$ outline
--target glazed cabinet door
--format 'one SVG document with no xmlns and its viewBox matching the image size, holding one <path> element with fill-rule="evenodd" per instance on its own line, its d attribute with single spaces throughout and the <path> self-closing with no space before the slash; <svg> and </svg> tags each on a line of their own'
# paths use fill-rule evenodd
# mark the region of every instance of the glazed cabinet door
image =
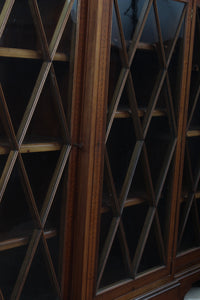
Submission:
<svg viewBox="0 0 200 300">
<path fill-rule="evenodd" d="M 119 1 L 113 1 L 111 48 L 110 71 L 106 136 L 105 134 L 104 176 L 102 206 L 99 212 L 101 217 L 98 272 L 96 289 L 99 293 L 108 287 L 117 285 L 127 281 L 142 283 L 143 278 L 157 279 L 170 273 L 171 241 L 173 237 L 171 213 L 174 208 L 173 197 L 176 188 L 173 183 L 176 164 L 176 155 L 180 113 L 182 80 L 183 80 L 184 45 L 187 32 L 186 27 L 188 4 L 177 1 Z M 173 18 L 173 22 L 166 23 L 169 18 Z"/>
<path fill-rule="evenodd" d="M 96 130 L 93 137 L 89 132 L 87 140 L 83 140 L 83 144 L 89 147 L 93 145 L 92 159 L 86 164 L 80 165 L 80 178 L 79 211 L 81 215 L 80 225 L 75 230 L 81 236 L 75 242 L 82 250 L 82 274 L 77 274 L 77 268 L 74 269 L 74 286 L 82 288 L 81 292 L 73 294 L 75 299 L 115 299 L 128 293 L 127 300 L 145 292 L 145 286 L 159 280 L 161 285 L 169 281 L 171 270 L 171 259 L 173 248 L 174 229 L 179 169 L 184 106 L 185 102 L 187 64 L 191 23 L 192 1 L 156 0 L 110 0 L 104 5 L 99 4 L 99 14 L 103 11 L 102 25 L 95 28 L 99 33 L 99 46 L 104 45 L 104 40 L 101 36 L 101 32 L 105 33 L 104 25 L 108 24 L 111 31 L 107 37 L 109 42 L 103 49 L 110 55 L 99 57 L 108 61 L 109 70 L 100 65 L 98 70 L 105 72 L 105 79 L 108 84 L 108 95 L 101 93 L 100 74 L 97 86 L 97 94 L 90 94 L 96 102 L 96 111 L 88 108 L 84 128 L 88 126 L 90 120 Z M 95 181 L 90 181 L 91 185 L 86 187 L 82 179 L 84 175 L 88 178 L 92 177 Z M 98 10 L 90 11 L 99 19 Z M 74 255 L 74 264 L 79 250 Z M 102 124 L 103 135 L 98 124 Z M 109 15 L 105 13 L 109 10 Z"/>
<path fill-rule="evenodd" d="M 72 92 L 74 79 L 73 75 L 76 44 L 77 1 L 69 0 L 29 0 L 0 0 L 0 177 L 0 298 L 5 300 L 10 299 L 61 299 L 63 233 L 65 226 L 64 212 L 67 201 L 67 180 L 69 169 L 68 164 L 72 147 L 71 125 L 73 118 L 72 113 L 73 109 Z"/>
<path fill-rule="evenodd" d="M 186 104 L 185 121 L 183 132 L 183 151 L 182 155 L 183 167 L 182 182 L 181 189 L 179 193 L 179 204 L 177 234 L 176 256 L 177 258 L 175 271 L 179 271 L 188 266 L 195 265 L 198 261 L 200 246 L 200 202 L 199 204 L 200 196 L 200 163 L 199 159 L 200 143 L 200 77 L 199 71 L 200 59 L 199 55 L 200 45 L 200 3 L 195 1 L 193 12 L 193 26 L 188 77 L 188 82 L 190 82 L 190 89 L 188 95 Z"/>
</svg>

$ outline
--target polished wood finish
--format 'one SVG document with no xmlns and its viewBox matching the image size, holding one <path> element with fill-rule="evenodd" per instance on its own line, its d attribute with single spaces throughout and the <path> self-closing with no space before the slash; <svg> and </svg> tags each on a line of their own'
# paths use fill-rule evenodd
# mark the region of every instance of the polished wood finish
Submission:
<svg viewBox="0 0 200 300">
<path fill-rule="evenodd" d="M 99 207 L 99 198 L 101 185 L 99 183 L 102 176 L 103 152 L 104 146 L 103 139 L 104 133 L 101 128 L 105 126 L 105 109 L 107 90 L 107 83 L 105 76 L 108 72 L 109 47 L 107 41 L 110 35 L 110 21 L 111 1 L 96 1 L 95 4 L 92 0 L 87 3 L 88 16 L 87 14 L 88 23 L 87 24 L 86 51 L 84 75 L 83 105 L 80 140 L 83 145 L 82 150 L 78 159 L 78 181 L 77 190 L 76 215 L 79 215 L 79 222 L 75 225 L 73 257 L 72 290 L 71 299 L 90 299 L 93 294 L 93 278 L 85 274 L 95 273 L 96 267 L 95 263 L 97 248 L 97 242 L 98 238 L 97 233 L 98 218 L 96 217 Z M 100 23 L 102 19 L 104 19 L 104 23 Z M 80 253 L 80 247 L 82 250 Z"/>
</svg>

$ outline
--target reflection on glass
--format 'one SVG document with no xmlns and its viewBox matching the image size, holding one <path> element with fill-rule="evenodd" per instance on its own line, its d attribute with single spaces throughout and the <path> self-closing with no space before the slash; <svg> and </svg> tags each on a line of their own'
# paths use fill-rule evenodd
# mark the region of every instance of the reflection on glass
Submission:
<svg viewBox="0 0 200 300">
<path fill-rule="evenodd" d="M 162 34 L 163 42 L 168 41 L 173 39 L 185 4 L 174 1 L 159 0 L 157 2 L 157 6 Z M 129 42 L 132 38 L 136 28 L 138 22 L 143 16 L 143 10 L 148 2 L 144 0 L 118 0 L 118 4 L 120 13 L 121 21 L 124 33 L 125 40 Z M 151 7 L 141 38 L 141 42 L 150 43 L 156 43 L 159 41 L 157 28 L 155 16 L 155 8 L 152 3 Z M 117 28 L 118 24 L 117 18 L 113 16 L 113 22 L 112 43 L 119 46 L 120 44 L 120 39 Z M 173 22 L 168 21 L 173 19 Z"/>
</svg>

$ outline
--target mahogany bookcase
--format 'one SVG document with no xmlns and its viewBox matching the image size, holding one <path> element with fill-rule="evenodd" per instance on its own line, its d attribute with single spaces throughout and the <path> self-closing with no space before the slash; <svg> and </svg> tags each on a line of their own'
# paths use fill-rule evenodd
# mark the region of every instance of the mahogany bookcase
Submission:
<svg viewBox="0 0 200 300">
<path fill-rule="evenodd" d="M 182 299 L 191 286 L 200 284 L 200 66 L 200 2 L 195 0 L 5 0 L 0 1 L 0 197 L 0 299 L 71 299 L 75 300 L 144 299 Z"/>
</svg>

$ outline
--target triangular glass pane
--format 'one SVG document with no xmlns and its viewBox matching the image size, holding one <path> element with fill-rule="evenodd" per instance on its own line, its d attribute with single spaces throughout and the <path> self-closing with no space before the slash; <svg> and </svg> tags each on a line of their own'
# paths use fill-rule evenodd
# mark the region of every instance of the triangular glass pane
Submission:
<svg viewBox="0 0 200 300">
<path fill-rule="evenodd" d="M 122 93 L 121 96 L 117 109 L 115 116 L 116 119 L 128 119 L 132 121 L 133 125 L 133 130 L 139 134 L 140 130 L 141 123 L 140 122 L 141 111 L 140 110 L 138 111 L 137 105 L 136 103 L 135 92 L 133 84 L 131 79 L 129 76 L 126 83 Z M 122 129 L 125 130 L 125 129 L 126 128 Z"/>
<path fill-rule="evenodd" d="M 110 184 L 111 184 L 109 178 L 108 180 L 108 176 L 104 170 L 104 175 L 103 180 L 104 178 L 103 184 L 102 201 L 102 209 L 105 210 L 109 210 L 112 206 L 114 201 L 112 193 L 112 190 Z M 105 171 L 105 167 L 104 165 L 104 169 Z"/>
<path fill-rule="evenodd" d="M 199 17 L 197 13 L 196 26 L 196 28 L 194 38 L 194 48 L 193 53 L 192 70 L 191 74 L 190 93 L 190 98 L 188 110 L 188 120 L 190 123 L 191 128 L 196 127 L 198 118 L 197 119 L 200 104 L 199 99 L 199 90 L 200 84 L 199 67 L 200 61 L 199 50 L 200 38 L 199 25 L 198 27 L 199 21 Z"/>
<path fill-rule="evenodd" d="M 199 243 L 196 237 L 196 231 L 195 233 L 196 227 L 195 220 L 192 213 L 192 209 L 191 207 L 190 211 L 184 231 L 181 241 L 178 248 L 178 253 L 182 252 L 189 249 L 199 246 Z M 180 221 L 182 221 L 184 213 L 185 207 L 187 203 L 185 202 L 184 201 L 181 205 L 180 214 Z M 180 226 L 179 230 L 179 234 L 182 229 Z"/>
<path fill-rule="evenodd" d="M 64 211 L 66 204 L 66 180 L 66 171 L 65 174 L 62 178 L 59 185 L 50 210 L 49 213 L 47 220 L 44 227 L 45 228 L 44 233 L 45 235 L 48 248 L 57 278 L 60 280 L 61 273 L 62 263 L 61 251 L 63 247 L 64 227 L 63 228 L 64 216 L 65 212 Z"/>
<path fill-rule="evenodd" d="M 60 241 L 61 243 L 59 236 L 58 231 L 57 234 L 53 236 L 53 230 L 52 233 L 52 237 L 48 238 L 48 235 L 50 236 L 50 231 L 48 231 L 48 234 L 46 232 L 47 239 L 48 240 L 46 240 L 49 251 L 55 272 L 56 275 L 58 280 L 60 279 L 61 272 L 61 268 L 62 264 L 60 254 L 61 254 L 60 247 Z"/>
<path fill-rule="evenodd" d="M 125 206 L 127 205 L 127 207 L 125 207 L 123 213 L 122 218 L 124 226 L 124 229 L 128 246 L 131 259 L 134 257 L 136 248 L 137 247 L 140 236 L 145 220 L 148 210 L 148 204 L 144 202 L 138 203 L 137 204 L 135 200 L 135 205 L 133 201 L 132 206 L 128 206 L 129 205 L 131 205 L 131 203 L 126 201 Z"/>
<path fill-rule="evenodd" d="M 183 171 L 182 186 L 182 197 L 185 198 L 187 197 L 189 192 L 192 188 L 193 184 L 193 177 L 191 177 L 189 166 L 189 163 L 188 158 L 185 154 L 184 167 Z"/>
<path fill-rule="evenodd" d="M 9 154 L 4 152 L 9 152 L 7 151 L 8 149 L 8 145 L 6 144 L 4 148 L 4 145 L 1 145 L 0 150 L 1 151 L 0 154 L 0 178 L 2 174 L 5 167 L 6 163 L 8 164 L 7 162 Z"/>
<path fill-rule="evenodd" d="M 127 200 L 128 202 L 135 201 L 136 203 L 151 202 L 152 200 L 152 194 L 150 189 L 151 181 L 150 183 L 151 178 L 149 177 L 152 175 L 147 173 L 147 166 L 145 170 L 146 162 L 145 160 L 144 162 L 144 157 L 141 153 L 135 172 L 129 192 Z"/>
<path fill-rule="evenodd" d="M 156 188 L 158 181 L 159 176 L 166 158 L 170 151 L 169 147 L 173 147 L 173 143 L 171 143 L 172 139 L 172 136 L 168 121 L 168 118 L 165 116 L 158 116 L 152 118 L 149 129 L 147 134 L 146 141 L 147 152 L 152 176 L 153 183 L 155 188 Z"/>
<path fill-rule="evenodd" d="M 78 0 L 74 1 L 73 6 L 71 11 L 70 16 L 67 22 L 67 24 L 63 33 L 63 35 L 60 42 L 58 47 L 58 51 L 59 53 L 63 53 L 69 57 L 71 53 L 71 46 L 75 44 L 75 32 L 77 21 L 77 1 Z"/>
<path fill-rule="evenodd" d="M 11 176 L 9 180 L 0 205 L 0 215 L 1 213 L 0 222 L 0 240 L 27 235 L 31 233 L 35 225 L 35 223 L 29 207 L 28 201 L 26 197 L 29 197 L 25 193 L 25 185 L 23 188 L 23 181 L 20 174 L 18 164 L 16 164 L 12 172 Z"/>
<path fill-rule="evenodd" d="M 190 124 L 190 130 L 192 130 L 199 129 L 200 127 L 200 96 L 197 101 L 196 106 L 195 103 L 191 103 L 194 101 L 190 101 L 190 105 L 189 116 L 190 117 L 191 110 L 192 110 L 194 106 L 194 110 Z"/>
<path fill-rule="evenodd" d="M 141 273 L 153 268 L 160 267 L 158 266 L 164 265 L 164 263 L 159 247 L 162 247 L 159 244 L 158 238 L 156 237 L 157 233 L 156 231 L 157 229 L 154 223 L 153 223 L 151 227 L 151 228 L 147 241 L 142 257 L 141 261 L 139 266 L 138 273 Z"/>
<path fill-rule="evenodd" d="M 17 48 L 30 49 L 36 49 L 39 47 L 38 40 L 35 29 L 28 2 L 27 0 L 21 0 L 19 1 L 15 1 L 9 17 L 2 37 L 0 42 L 0 46 L 3 47 Z"/>
<path fill-rule="evenodd" d="M 56 166 L 59 157 L 60 151 L 51 151 L 47 152 L 39 152 L 24 154 L 22 154 L 22 156 L 26 170 L 30 183 L 38 208 L 39 212 L 41 210 L 46 194 Z M 45 146 L 45 142 L 43 146 L 44 148 Z M 37 146 L 40 148 L 40 144 Z"/>
<path fill-rule="evenodd" d="M 115 119 L 113 123 L 107 143 L 107 148 L 112 172 L 115 185 L 118 195 L 120 194 L 123 183 L 128 170 L 129 165 L 135 146 L 136 140 L 134 132 L 133 123 L 132 119 L 121 118 L 119 119 Z"/>
<path fill-rule="evenodd" d="M 58 296 L 55 291 L 52 285 L 52 284 L 49 271 L 47 267 L 47 263 L 43 247 L 40 240 L 40 244 L 39 244 L 34 257 L 23 289 L 20 298 L 20 300 L 28 300 L 26 299 L 35 300 L 35 299 L 42 300 L 56 300 Z"/>
<path fill-rule="evenodd" d="M 100 228 L 100 232 L 99 249 L 99 257 L 101 257 L 102 250 L 104 246 L 108 233 L 110 228 L 111 222 L 113 218 L 113 214 L 108 210 L 104 210 L 101 215 Z"/>
<path fill-rule="evenodd" d="M 66 0 L 55 1 L 53 0 L 48 0 L 48 2 L 42 0 L 38 0 L 38 5 L 40 12 L 42 20 L 46 35 L 48 43 L 50 43 L 58 21 L 62 11 L 64 5 L 66 1 Z"/>
<path fill-rule="evenodd" d="M 169 53 L 169 51 L 171 44 L 174 39 L 180 20 L 185 4 L 177 1 L 172 1 L 159 0 L 157 3 L 159 17 L 162 34 L 163 42 L 165 46 L 166 53 Z M 181 31 L 178 38 L 179 44 L 183 39 L 183 31 Z M 169 22 L 169 18 L 173 20 L 173 22 Z M 168 26 L 165 25 L 168 24 Z"/>
<path fill-rule="evenodd" d="M 127 46 L 129 46 L 130 42 L 135 31 L 138 20 L 139 19 L 142 7 L 144 6 L 145 0 L 140 1 L 122 0 L 118 0 L 119 9 L 120 13 L 123 30 Z M 116 26 L 116 23 L 114 23 L 113 26 Z"/>
<path fill-rule="evenodd" d="M 194 180 L 195 180 L 195 177 L 198 171 L 197 169 L 199 166 L 199 159 L 198 161 L 200 150 L 200 136 L 195 136 L 191 138 L 188 138 L 189 153 L 190 157 L 192 172 Z"/>
<path fill-rule="evenodd" d="M 148 44 L 153 44 L 158 42 L 159 38 L 158 39 L 158 34 L 156 22 L 154 10 L 153 5 L 152 5 L 149 12 L 144 28 L 140 41 L 140 42 Z"/>
<path fill-rule="evenodd" d="M 100 285 L 100 288 L 107 286 L 115 282 L 125 279 L 129 277 L 128 271 L 126 269 L 120 244 L 119 239 L 117 234 L 114 240 L 106 265 L 102 278 Z"/>
<path fill-rule="evenodd" d="M 157 114 L 161 113 L 160 114 L 161 116 L 163 115 L 167 115 L 167 107 L 166 102 L 170 101 L 168 99 L 168 94 L 167 85 L 165 81 L 163 85 L 163 86 L 160 92 L 156 105 L 155 109 Z"/>
<path fill-rule="evenodd" d="M 178 112 L 179 107 L 180 87 L 180 72 L 181 66 L 183 62 L 183 44 L 182 40 L 178 40 L 175 47 L 168 69 L 169 81 L 171 89 L 173 104 L 174 104 L 174 108 L 176 115 L 177 120 L 178 118 L 179 110 Z"/>
<path fill-rule="evenodd" d="M 121 48 L 122 46 L 121 38 L 120 33 L 118 21 L 116 12 L 115 7 L 113 7 L 112 24 L 112 30 L 111 41 L 111 45 L 116 47 L 117 48 Z"/>
<path fill-rule="evenodd" d="M 118 111 L 125 112 L 129 113 L 130 114 L 125 115 L 130 117 L 131 116 L 130 113 L 131 113 L 129 101 L 130 96 L 128 94 L 129 89 L 128 84 L 127 82 L 125 86 L 125 87 L 122 93 L 122 94 L 118 107 Z M 133 100 L 132 98 L 131 100 Z"/>
<path fill-rule="evenodd" d="M 72 96 L 71 96 L 73 80 L 72 74 L 70 72 L 70 62 L 66 60 L 67 61 L 54 61 L 53 64 L 54 69 L 58 86 L 65 114 L 67 121 L 68 129 L 70 124 L 71 108 L 71 102 Z M 68 57 L 65 58 L 68 59 Z M 67 82 L 68 84 L 65 83 Z M 52 82 L 51 85 L 52 87 Z M 52 89 L 54 88 L 53 86 Z"/>
<path fill-rule="evenodd" d="M 1 284 L 0 287 L 4 296 L 4 300 L 10 299 L 12 291 L 14 287 L 15 283 L 26 253 L 27 247 L 28 246 L 22 246 L 20 247 L 12 248 L 8 250 L 2 251 L 1 250 L 0 261 L 0 267 L 1 271 L 0 276 L 0 280 Z"/>
<path fill-rule="evenodd" d="M 38 75 L 41 67 L 41 61 L 22 59 L 18 60 L 14 58 L 0 58 L 0 79 L 9 111 L 14 126 L 15 132 L 17 132 L 24 113 L 36 81 Z"/>
<path fill-rule="evenodd" d="M 160 224 L 162 234 L 165 244 L 165 246 L 167 246 L 168 236 L 169 231 L 170 217 L 171 213 L 170 210 L 171 206 L 172 188 L 173 172 L 173 168 L 171 167 L 169 170 L 164 186 L 161 193 L 157 209 L 158 216 Z"/>
<path fill-rule="evenodd" d="M 66 172 L 65 174 L 62 178 L 59 184 L 50 210 L 49 213 L 45 226 L 45 231 L 52 230 L 52 229 L 56 231 L 57 236 L 59 235 L 63 225 L 61 221 L 62 220 L 64 219 L 64 213 L 63 211 L 65 206 L 66 198 L 66 184 L 67 186 Z M 53 165 L 52 168 L 53 170 Z"/>
<path fill-rule="evenodd" d="M 56 101 L 53 89 L 54 89 L 50 81 L 50 74 L 45 83 L 37 105 L 31 121 L 25 138 L 25 142 L 31 140 L 35 141 L 44 140 L 62 140 L 61 125 L 60 119 L 58 115 L 58 111 L 57 109 L 58 105 Z"/>
<path fill-rule="evenodd" d="M 178 102 L 177 99 L 173 99 L 171 91 L 170 81 L 165 80 L 163 84 L 162 88 L 157 101 L 153 115 L 155 117 L 159 117 L 164 119 L 167 118 L 166 120 L 168 123 L 167 127 L 169 128 L 169 134 L 172 138 L 176 133 L 176 129 L 177 123 L 176 125 L 177 120 L 175 116 L 175 106 L 178 106 Z"/>
<path fill-rule="evenodd" d="M 152 48 L 148 50 L 142 49 L 137 49 L 131 68 L 131 71 L 136 95 L 137 103 L 139 108 L 142 109 L 146 110 L 147 107 L 151 97 L 157 79 L 158 81 L 160 74 L 159 76 L 160 65 L 157 54 L 154 48 Z"/>
<path fill-rule="evenodd" d="M 124 60 L 123 55 L 121 40 L 119 30 L 116 19 L 116 16 L 115 9 L 113 9 L 113 16 L 112 21 L 113 19 L 112 30 L 111 46 L 110 63 L 109 81 L 108 100 L 108 107 L 113 98 L 114 92 L 118 89 L 121 84 L 121 82 L 123 79 L 123 72 L 122 68 L 124 64 Z"/>
</svg>

